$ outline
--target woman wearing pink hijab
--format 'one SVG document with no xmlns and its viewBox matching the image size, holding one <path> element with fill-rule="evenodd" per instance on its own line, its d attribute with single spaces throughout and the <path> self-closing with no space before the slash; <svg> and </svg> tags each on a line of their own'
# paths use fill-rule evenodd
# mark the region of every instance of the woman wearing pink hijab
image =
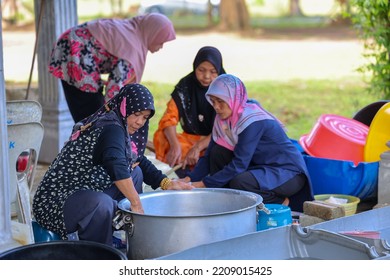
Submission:
<svg viewBox="0 0 390 280">
<path fill-rule="evenodd" d="M 204 156 L 200 158 L 194 169 L 184 181 L 192 181 L 192 186 L 199 188 L 228 188 L 257 193 L 262 196 L 264 203 L 289 205 L 292 210 L 302 212 L 304 201 L 309 201 L 314 199 L 309 175 L 303 158 L 301 154 L 288 137 L 281 122 L 259 104 L 248 102 L 248 94 L 244 84 L 238 77 L 228 74 L 222 74 L 212 81 L 206 94 L 206 98 L 216 111 L 216 115 L 213 127 L 211 140 Z"/>
<path fill-rule="evenodd" d="M 105 102 L 115 96 L 125 84 L 140 82 L 143 74 L 146 58 L 148 51 L 152 53 L 156 52 L 162 48 L 163 44 L 176 38 L 175 31 L 172 23 L 166 16 L 156 13 L 152 13 L 128 19 L 99 19 L 84 23 L 65 31 L 58 39 L 51 53 L 49 64 L 49 72 L 61 80 L 69 109 L 73 118 L 76 123 L 89 116 L 99 109 Z M 100 75 L 109 74 L 105 82 Z"/>
</svg>

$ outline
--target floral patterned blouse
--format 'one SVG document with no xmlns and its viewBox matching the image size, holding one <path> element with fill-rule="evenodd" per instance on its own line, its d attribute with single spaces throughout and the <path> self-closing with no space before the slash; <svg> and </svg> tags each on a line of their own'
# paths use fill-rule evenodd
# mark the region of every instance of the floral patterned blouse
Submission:
<svg viewBox="0 0 390 280">
<path fill-rule="evenodd" d="M 106 101 L 113 97 L 126 84 L 132 82 L 135 78 L 135 74 L 134 69 L 130 63 L 112 55 L 103 47 L 101 43 L 94 38 L 89 31 L 86 23 L 80 25 L 70 29 L 63 33 L 57 41 L 51 53 L 49 65 L 49 72 L 56 77 L 85 92 L 98 92 L 101 87 L 105 86 L 105 97 Z M 107 82 L 102 79 L 102 74 L 108 74 Z"/>
<path fill-rule="evenodd" d="M 82 134 L 77 140 L 67 142 L 57 157 L 49 167 L 38 187 L 33 200 L 33 213 L 36 220 L 39 224 L 48 229 L 59 234 L 64 239 L 66 239 L 66 230 L 64 222 L 64 215 L 63 210 L 66 199 L 74 193 L 80 190 L 86 190 L 103 191 L 111 186 L 113 182 L 106 170 L 102 165 L 94 165 L 93 160 L 93 153 L 99 137 L 102 131 L 101 127 L 88 133 Z"/>
</svg>

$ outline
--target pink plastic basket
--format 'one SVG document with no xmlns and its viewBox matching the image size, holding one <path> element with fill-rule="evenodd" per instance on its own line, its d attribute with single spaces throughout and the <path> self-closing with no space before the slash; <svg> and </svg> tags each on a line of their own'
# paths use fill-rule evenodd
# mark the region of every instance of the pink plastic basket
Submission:
<svg viewBox="0 0 390 280">
<path fill-rule="evenodd" d="M 310 133 L 302 136 L 298 141 L 307 154 L 316 157 L 349 161 L 353 161 L 355 165 L 364 161 L 364 148 L 369 129 L 368 126 L 353 119 L 331 114 L 322 114 Z"/>
</svg>

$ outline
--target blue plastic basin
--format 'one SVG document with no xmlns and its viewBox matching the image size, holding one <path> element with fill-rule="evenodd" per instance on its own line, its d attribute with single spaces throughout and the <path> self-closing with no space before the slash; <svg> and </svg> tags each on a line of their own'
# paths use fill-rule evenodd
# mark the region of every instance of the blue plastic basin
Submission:
<svg viewBox="0 0 390 280">
<path fill-rule="evenodd" d="M 321 194 L 342 194 L 356 196 L 363 200 L 364 199 L 376 195 L 377 191 L 378 183 L 379 161 L 375 162 L 360 162 L 356 167 L 352 161 L 347 161 L 323 158 L 313 157 L 306 154 L 297 140 L 290 139 L 292 142 L 303 155 L 310 177 L 312 184 L 314 195 Z"/>
<path fill-rule="evenodd" d="M 308 169 L 312 184 L 314 195 L 321 194 L 342 194 L 356 196 L 362 199 L 364 199 L 376 194 L 378 183 L 378 178 L 379 162 L 360 162 L 356 167 L 352 161 L 345 161 L 314 157 L 307 155 L 303 155 Z"/>
</svg>

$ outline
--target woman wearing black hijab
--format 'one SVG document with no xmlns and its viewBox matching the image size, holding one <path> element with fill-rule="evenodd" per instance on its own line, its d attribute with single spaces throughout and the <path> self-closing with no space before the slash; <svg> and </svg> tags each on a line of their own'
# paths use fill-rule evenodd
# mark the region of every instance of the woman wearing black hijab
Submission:
<svg viewBox="0 0 390 280">
<path fill-rule="evenodd" d="M 143 181 L 154 189 L 160 188 L 165 189 L 191 189 L 191 186 L 177 180 L 173 181 L 168 178 L 149 161 L 144 154 L 147 138 L 149 120 L 155 113 L 153 97 L 147 88 L 139 84 L 128 84 L 123 87 L 117 95 L 110 100 L 94 114 L 75 124 L 71 137 L 49 167 L 38 187 L 33 200 L 33 215 L 40 226 L 56 233 L 64 239 L 68 239 L 68 234 L 77 233 L 80 240 L 88 240 L 113 245 L 113 230 L 112 223 L 117 207 L 117 202 L 125 197 L 131 202 L 131 210 L 138 213 L 145 213 L 138 193 L 142 193 L 142 187 Z"/>
<path fill-rule="evenodd" d="M 167 109 L 159 122 L 158 128 L 154 135 L 153 142 L 157 159 L 168 164 L 172 167 L 181 163 L 182 169 L 175 171 L 179 177 L 184 177 L 186 173 L 186 169 L 191 168 L 196 164 L 199 158 L 204 152 L 210 141 L 210 137 L 215 116 L 215 111 L 206 99 L 205 95 L 211 82 L 218 76 L 225 73 L 223 66 L 221 53 L 217 48 L 209 46 L 204 46 L 198 52 L 193 63 L 193 71 L 181 79 L 171 94 L 171 98 L 167 105 Z M 177 132 L 177 125 L 180 125 L 182 132 Z"/>
</svg>

